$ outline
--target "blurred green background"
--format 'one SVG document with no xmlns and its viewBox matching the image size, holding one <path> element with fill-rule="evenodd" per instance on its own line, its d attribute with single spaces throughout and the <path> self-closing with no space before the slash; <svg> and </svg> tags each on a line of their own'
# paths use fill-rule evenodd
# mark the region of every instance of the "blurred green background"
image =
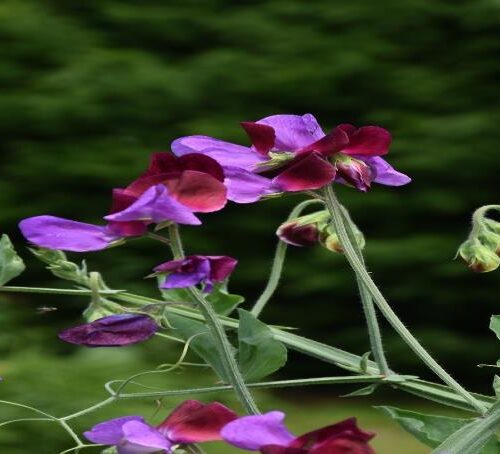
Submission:
<svg viewBox="0 0 500 454">
<path fill-rule="evenodd" d="M 499 344 L 487 328 L 491 314 L 497 312 L 499 273 L 475 275 L 452 257 L 467 234 L 470 214 L 479 205 L 498 202 L 500 122 L 500 4 L 499 0 L 439 1 L 360 0 L 303 2 L 296 0 L 239 1 L 5 0 L 0 4 L 0 128 L 1 146 L 0 185 L 1 231 L 10 234 L 30 267 L 16 284 L 61 286 L 30 257 L 15 224 L 24 217 L 48 213 L 95 223 L 108 209 L 111 188 L 125 185 L 146 166 L 149 152 L 168 149 L 171 141 L 180 135 L 205 134 L 243 143 L 247 141 L 237 123 L 277 113 L 314 113 L 326 129 L 343 122 L 383 125 L 395 135 L 389 162 L 414 178 L 412 184 L 402 188 L 375 187 L 367 195 L 342 187 L 339 195 L 368 239 L 367 259 L 376 281 L 409 328 L 456 377 L 475 390 L 489 392 L 493 370 L 476 368 L 476 364 L 496 362 Z M 1 296 L 0 373 L 5 379 L 0 392 L 2 398 L 34 403 L 62 415 L 100 399 L 103 382 L 176 358 L 178 347 L 166 343 L 149 350 L 141 346 L 122 351 L 83 351 L 59 343 L 54 335 L 60 328 L 77 323 L 86 301 L 72 297 Z M 301 333 L 360 354 L 369 350 L 354 281 L 344 259 L 317 248 L 290 250 L 281 287 L 264 314 L 265 321 L 300 327 Z M 241 260 L 231 288 L 253 302 L 264 285 L 276 240 L 273 232 L 299 198 L 289 197 L 251 205 L 232 205 L 219 213 L 204 216 L 204 227 L 184 229 L 189 252 L 233 255 Z M 302 409 L 291 416 L 298 430 L 324 423 L 357 411 L 364 425 L 380 431 L 379 452 L 391 452 L 395 442 L 409 453 L 426 452 L 389 421 L 381 420 L 362 400 L 336 398 L 344 389 L 321 389 L 312 394 L 284 393 L 265 397 L 267 409 L 280 405 Z M 84 256 L 90 267 L 102 270 L 110 286 L 157 294 L 152 282 L 141 279 L 166 257 L 165 251 L 144 240 L 126 247 Z M 8 453 L 36 452 L 50 454 L 69 446 L 66 437 L 38 425 L 1 427 L 0 440 Z M 394 370 L 431 377 L 384 323 L 385 343 Z M 293 354 L 282 377 L 332 374 L 331 367 Z M 153 411 L 151 402 L 122 404 L 122 412 Z M 380 402 L 391 400 L 405 407 L 402 396 L 380 396 Z M 58 311 L 39 315 L 37 306 L 58 306 Z M 191 379 L 188 371 L 182 378 L 168 378 L 181 387 Z M 116 408 L 108 410 L 108 416 L 120 414 Z"/>
</svg>

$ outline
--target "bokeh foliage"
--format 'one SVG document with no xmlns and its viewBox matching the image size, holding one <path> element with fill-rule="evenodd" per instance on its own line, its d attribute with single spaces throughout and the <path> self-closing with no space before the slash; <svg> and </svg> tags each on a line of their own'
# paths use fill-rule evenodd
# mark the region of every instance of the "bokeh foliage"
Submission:
<svg viewBox="0 0 500 454">
<path fill-rule="evenodd" d="M 301 2 L 297 0 L 236 1 L 152 0 L 4 0 L 0 6 L 0 104 L 1 165 L 0 200 L 2 229 L 22 245 L 15 223 L 21 218 L 45 212 L 95 223 L 108 210 L 110 189 L 124 185 L 146 166 L 149 151 L 167 150 L 174 137 L 198 133 L 244 142 L 238 122 L 281 112 L 298 113 L 313 112 L 327 129 L 340 122 L 384 125 L 395 137 L 389 161 L 415 179 L 409 187 L 395 189 L 378 187 L 366 195 L 344 188 L 339 193 L 368 239 L 367 258 L 377 280 L 397 311 L 427 347 L 459 377 L 477 388 L 488 388 L 492 371 L 474 367 L 480 362 L 493 363 L 499 354 L 493 337 L 486 331 L 490 314 L 497 312 L 499 274 L 473 275 L 452 257 L 467 232 L 470 212 L 479 205 L 498 202 L 500 95 L 497 84 L 500 76 L 500 4 L 497 0 L 424 1 L 368 0 Z M 282 284 L 264 319 L 301 328 L 303 333 L 359 353 L 369 349 L 353 279 L 342 258 L 318 249 L 291 251 Z M 191 252 L 235 255 L 241 263 L 231 285 L 251 301 L 263 286 L 275 242 L 274 231 L 299 197 L 287 197 L 249 206 L 230 206 L 221 213 L 206 216 L 203 228 L 185 228 L 188 248 Z M 65 354 L 74 351 L 54 341 L 55 330 L 74 322 L 83 308 L 82 300 L 18 296 L 2 299 L 0 352 L 3 358 L 41 342 L 45 350 Z M 166 254 L 148 241 L 135 241 L 129 247 L 86 256 L 91 267 L 100 267 L 111 285 L 155 293 L 153 282 L 141 280 Z M 396 370 L 423 373 L 418 362 L 384 325 L 389 354 Z M 59 285 L 29 259 L 30 270 L 17 283 Z M 328 369 L 292 356 L 289 374 L 325 373 Z M 36 305 L 57 305 L 61 310 L 43 315 L 34 313 Z"/>
</svg>

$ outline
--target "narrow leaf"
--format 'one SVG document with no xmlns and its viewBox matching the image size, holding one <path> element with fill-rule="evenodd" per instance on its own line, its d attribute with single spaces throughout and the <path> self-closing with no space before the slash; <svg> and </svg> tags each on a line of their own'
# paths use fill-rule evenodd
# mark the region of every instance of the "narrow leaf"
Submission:
<svg viewBox="0 0 500 454">
<path fill-rule="evenodd" d="M 370 395 L 378 388 L 378 384 L 371 384 L 371 385 L 358 389 L 350 393 L 340 396 L 343 397 L 354 397 Z"/>
<path fill-rule="evenodd" d="M 21 274 L 25 269 L 25 265 L 22 259 L 18 255 L 15 250 L 10 239 L 7 235 L 3 234 L 0 239 L 0 286 L 4 285 L 14 278 Z"/>
<path fill-rule="evenodd" d="M 239 326 L 238 330 L 239 348 L 238 356 L 240 368 L 243 375 L 248 381 L 256 381 L 269 375 L 285 365 L 287 358 L 287 351 L 284 345 L 280 341 L 276 340 L 272 331 L 268 326 L 254 317 L 250 312 L 239 309 Z"/>
</svg>

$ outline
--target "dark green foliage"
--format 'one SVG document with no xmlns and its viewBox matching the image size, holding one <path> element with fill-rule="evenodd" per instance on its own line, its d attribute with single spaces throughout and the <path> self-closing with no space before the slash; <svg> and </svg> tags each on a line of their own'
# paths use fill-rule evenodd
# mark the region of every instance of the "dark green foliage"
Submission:
<svg viewBox="0 0 500 454">
<path fill-rule="evenodd" d="M 474 369 L 477 362 L 492 363 L 499 356 L 495 341 L 487 331 L 489 316 L 498 310 L 499 274 L 474 275 L 460 263 L 452 261 L 456 248 L 466 237 L 470 212 L 479 205 L 498 202 L 500 128 L 499 53 L 500 4 L 492 0 L 444 1 L 353 0 L 349 2 L 322 0 L 311 2 L 275 0 L 247 2 L 222 1 L 5 0 L 0 7 L 0 105 L 1 164 L 0 169 L 1 226 L 22 250 L 16 223 L 22 217 L 47 213 L 94 222 L 107 212 L 111 188 L 125 185 L 146 166 L 149 151 L 168 149 L 171 140 L 183 134 L 205 134 L 242 142 L 247 141 L 237 123 L 280 112 L 314 112 L 326 129 L 341 122 L 382 124 L 393 132 L 395 139 L 389 158 L 394 165 L 414 178 L 412 185 L 398 189 L 378 187 L 366 195 L 345 188 L 339 193 L 367 238 L 367 259 L 376 279 L 402 318 L 428 348 L 461 378 L 489 387 L 491 371 Z M 281 287 L 264 314 L 266 321 L 299 326 L 303 333 L 362 354 L 368 347 L 355 285 L 343 259 L 319 248 L 291 250 Z M 264 284 L 275 242 L 274 232 L 298 197 L 288 197 L 251 206 L 231 206 L 220 213 L 204 216 L 205 226 L 185 229 L 188 252 L 233 255 L 241 261 L 230 288 L 253 302 Z M 2 310 L 2 323 L 18 326 L 19 341 L 0 343 L 3 358 L 13 348 L 29 347 L 25 334 L 45 342 L 46 348 L 65 348 L 49 341 L 59 326 L 75 322 L 83 307 L 83 300 L 51 298 L 48 304 L 61 306 L 61 310 L 38 318 L 33 309 L 48 299 L 20 295 Z M 166 251 L 143 239 L 126 247 L 86 256 L 90 269 L 100 268 L 110 286 L 155 292 L 155 281 L 141 281 L 154 265 L 166 259 Z M 396 371 L 420 372 L 418 362 L 384 325 L 387 349 Z M 16 283 L 57 285 L 30 260 L 30 268 Z M 290 372 L 298 374 L 321 366 L 291 361 Z"/>
</svg>

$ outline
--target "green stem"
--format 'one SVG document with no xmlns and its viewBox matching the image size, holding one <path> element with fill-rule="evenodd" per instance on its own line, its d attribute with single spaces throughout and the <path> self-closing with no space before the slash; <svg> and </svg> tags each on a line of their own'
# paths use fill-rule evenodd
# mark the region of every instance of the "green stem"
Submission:
<svg viewBox="0 0 500 454">
<path fill-rule="evenodd" d="M 289 348 L 328 363 L 333 364 L 345 370 L 359 374 L 361 357 L 332 346 L 288 332 L 278 328 L 271 327 L 274 336 Z M 445 385 L 422 380 L 416 378 L 407 380 L 401 383 L 391 383 L 392 386 L 423 398 L 468 411 L 474 410 L 474 406 L 460 394 Z M 120 293 L 113 298 L 125 303 L 138 305 L 162 303 L 162 301 L 140 295 L 128 293 Z M 167 306 L 166 312 L 199 321 L 204 321 L 203 317 L 197 310 L 184 307 Z M 224 327 L 234 329 L 238 327 L 238 321 L 232 318 L 218 315 L 218 318 Z M 488 407 L 496 400 L 490 397 L 474 394 L 475 397 Z M 368 361 L 368 374 L 378 374 L 379 370 L 376 364 L 372 361 Z"/>
<path fill-rule="evenodd" d="M 49 294 L 67 295 L 78 296 L 92 296 L 93 292 L 91 290 L 83 289 L 71 289 L 45 288 L 31 287 L 9 286 L 0 287 L 0 292 L 11 293 L 26 293 Z M 119 293 L 124 292 L 124 290 L 99 290 L 99 294 L 108 296 L 115 295 Z"/>
<path fill-rule="evenodd" d="M 387 320 L 395 330 L 407 344 L 422 360 L 432 371 L 466 400 L 481 414 L 485 413 L 487 409 L 482 403 L 477 400 L 442 368 L 432 357 L 410 332 L 397 316 L 384 297 L 359 259 L 353 246 L 350 241 L 344 226 L 342 216 L 342 209 L 336 197 L 332 187 L 330 185 L 325 188 L 326 203 L 329 210 L 346 257 L 350 265 L 363 284 L 364 284 L 372 296 L 379 309 Z"/>
<path fill-rule="evenodd" d="M 381 332 L 378 322 L 377 316 L 372 297 L 365 284 L 361 280 L 357 274 L 356 279 L 360 295 L 363 310 L 368 329 L 369 338 L 372 353 L 381 373 L 387 376 L 391 374 L 384 351 Z M 360 262 L 365 266 L 362 250 L 355 236 L 353 222 L 348 214 L 347 210 L 342 210 L 342 217 L 348 238 L 352 245 Z"/>
<path fill-rule="evenodd" d="M 327 377 L 304 379 L 285 380 L 255 383 L 247 384 L 247 387 L 255 389 L 284 388 L 289 387 L 323 385 L 340 384 L 364 384 L 377 383 L 382 381 L 385 376 L 379 375 L 372 376 L 356 376 L 334 377 Z M 177 396 L 217 392 L 228 391 L 234 389 L 229 385 L 219 385 L 221 386 L 208 387 L 189 389 L 161 391 L 145 393 L 127 393 L 116 395 L 120 399 L 160 397 L 171 396 Z"/>
<path fill-rule="evenodd" d="M 94 411 L 111 403 L 115 401 L 115 397 L 111 397 L 107 399 L 96 404 L 92 406 L 77 412 L 61 418 L 58 419 L 61 421 L 67 421 L 81 416 Z"/>
<path fill-rule="evenodd" d="M 497 402 L 482 419 L 480 418 L 468 424 L 457 431 L 450 436 L 432 452 L 439 454 L 476 454 L 482 452 L 481 450 L 495 435 L 500 425 L 500 402 Z M 494 445 L 498 449 L 498 442 Z"/>
<path fill-rule="evenodd" d="M 288 245 L 284 242 L 278 240 L 278 244 L 275 253 L 271 270 L 267 284 L 264 290 L 251 310 L 251 312 L 257 319 L 276 290 L 277 289 L 282 272 Z M 312 204 L 319 203 L 324 203 L 320 200 L 307 200 L 298 204 L 290 213 L 287 219 L 289 221 L 299 216 L 303 210 Z"/>
<path fill-rule="evenodd" d="M 246 410 L 250 414 L 260 414 L 259 410 L 245 383 L 242 375 L 239 369 L 233 353 L 233 348 L 228 339 L 224 328 L 216 313 L 211 305 L 196 287 L 191 287 L 187 289 L 197 304 L 212 337 L 222 361 L 227 378 L 234 389 L 236 394 Z M 184 257 L 184 253 L 177 225 L 173 223 L 169 228 L 170 239 L 172 251 L 174 258 L 179 259 Z"/>
</svg>

